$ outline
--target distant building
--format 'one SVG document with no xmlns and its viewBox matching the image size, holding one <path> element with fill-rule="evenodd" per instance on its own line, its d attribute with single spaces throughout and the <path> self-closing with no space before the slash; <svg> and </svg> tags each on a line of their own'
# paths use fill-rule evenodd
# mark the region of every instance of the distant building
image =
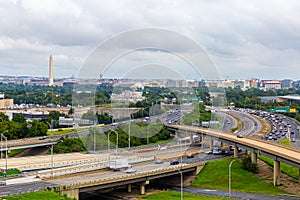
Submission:
<svg viewBox="0 0 300 200">
<path fill-rule="evenodd" d="M 12 99 L 0 99 L 0 109 L 2 109 L 13 108 L 14 106 L 14 100 Z"/>
<path fill-rule="evenodd" d="M 298 81 L 294 81 L 292 84 L 292 87 L 295 88 L 299 88 L 300 86 L 300 80 L 296 80 Z"/>
<path fill-rule="evenodd" d="M 292 88 L 292 86 L 293 80 L 289 79 L 285 79 L 281 81 L 281 87 L 284 88 Z"/>
<path fill-rule="evenodd" d="M 262 85 L 260 85 L 266 89 L 281 89 L 281 81 L 277 80 L 263 80 L 261 81 Z"/>
<path fill-rule="evenodd" d="M 257 79 L 251 79 L 250 82 L 250 86 L 251 88 L 255 88 L 259 87 L 259 80 Z"/>
<path fill-rule="evenodd" d="M 286 102 L 291 103 L 296 102 L 300 102 L 300 95 L 287 95 L 285 96 L 279 96 L 277 101 L 280 102 Z"/>
</svg>

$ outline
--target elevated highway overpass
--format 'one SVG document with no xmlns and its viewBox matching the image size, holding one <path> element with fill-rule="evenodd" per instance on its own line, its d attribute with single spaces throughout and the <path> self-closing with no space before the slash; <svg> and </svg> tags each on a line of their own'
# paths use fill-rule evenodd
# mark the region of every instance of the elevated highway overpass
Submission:
<svg viewBox="0 0 300 200">
<path fill-rule="evenodd" d="M 79 192 L 86 192 L 92 190 L 96 190 L 109 188 L 123 186 L 127 186 L 128 192 L 131 192 L 131 188 L 132 184 L 138 184 L 140 189 L 140 194 L 145 194 L 145 186 L 149 184 L 151 180 L 162 178 L 175 175 L 187 173 L 191 173 L 194 175 L 198 173 L 205 163 L 189 164 L 183 164 L 171 166 L 167 163 L 161 164 L 159 165 L 154 163 L 150 164 L 149 163 L 134 167 L 138 170 L 136 173 L 128 174 L 123 171 L 105 171 L 74 176 L 61 178 L 47 181 L 49 183 L 59 185 L 59 189 L 63 195 L 65 193 L 68 197 L 79 199 Z"/>
<path fill-rule="evenodd" d="M 200 135 L 200 138 L 207 137 L 212 141 L 217 140 L 230 144 L 234 145 L 234 157 L 238 157 L 238 147 L 245 149 L 252 152 L 251 157 L 252 162 L 257 163 L 257 155 L 259 154 L 267 156 L 274 160 L 274 166 L 273 185 L 280 185 L 280 161 L 296 167 L 300 169 L 300 155 L 300 150 L 284 146 L 276 143 L 272 143 L 267 141 L 245 136 L 243 138 L 239 138 L 234 134 L 217 130 L 208 129 L 188 126 L 176 125 L 171 125 L 165 124 L 166 128 L 170 131 L 174 132 L 178 132 L 183 131 L 193 133 Z M 300 183 L 300 176 L 299 181 Z M 299 169 L 299 175 L 300 173 Z"/>
<path fill-rule="evenodd" d="M 55 137 L 44 139 L 43 140 L 38 137 L 34 137 L 36 138 L 27 138 L 15 140 L 8 140 L 6 145 L 6 141 L 2 140 L 1 146 L 0 147 L 0 151 L 4 151 L 9 150 L 7 151 L 18 149 L 30 148 L 35 147 L 44 146 L 48 146 L 56 144 L 60 141 L 60 137 Z"/>
</svg>

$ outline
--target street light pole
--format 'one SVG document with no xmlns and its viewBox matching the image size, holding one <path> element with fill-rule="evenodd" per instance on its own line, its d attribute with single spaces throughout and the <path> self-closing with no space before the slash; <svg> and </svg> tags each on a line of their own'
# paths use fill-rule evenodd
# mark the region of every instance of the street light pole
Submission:
<svg viewBox="0 0 300 200">
<path fill-rule="evenodd" d="M 5 144 L 6 148 L 5 159 L 6 159 L 5 164 L 6 162 L 5 167 L 6 171 L 5 171 L 7 174 L 8 162 L 8 153 L 7 142 L 7 138 L 8 137 L 4 136 L 4 133 L 1 133 L 1 140 L 3 136 L 6 141 L 6 146 Z M 2 141 L 1 142 L 2 144 Z"/>
<path fill-rule="evenodd" d="M 51 175 L 53 178 L 53 143 L 51 146 Z"/>
<path fill-rule="evenodd" d="M 234 159 L 230 162 L 229 167 L 229 198 L 231 198 L 231 167 L 234 161 L 237 161 Z"/>
<path fill-rule="evenodd" d="M 130 131 L 131 119 L 129 124 L 128 131 L 129 135 L 128 140 L 128 150 L 130 150 L 130 141 L 131 143 L 130 138 Z"/>
<path fill-rule="evenodd" d="M 179 170 L 181 180 L 180 178 L 181 185 L 180 188 L 180 199 L 183 200 L 183 176 L 182 171 Z"/>
<path fill-rule="evenodd" d="M 1 149 L 1 160 L 3 156 L 2 155 L 3 154 L 2 151 L 2 146 L 3 148 L 2 141 L 2 135 L 7 132 L 9 132 L 7 130 L 2 133 L 1 134 L 1 148 L 0 146 Z"/>
</svg>

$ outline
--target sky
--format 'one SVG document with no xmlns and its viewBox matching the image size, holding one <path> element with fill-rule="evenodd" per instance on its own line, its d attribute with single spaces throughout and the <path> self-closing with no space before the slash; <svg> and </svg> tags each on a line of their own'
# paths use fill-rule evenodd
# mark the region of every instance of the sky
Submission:
<svg viewBox="0 0 300 200">
<path fill-rule="evenodd" d="M 300 79 L 300 11 L 300 1 L 292 0 L 279 0 L 275 1 L 257 0 L 250 1 L 218 0 L 203 1 L 199 0 L 189 1 L 181 0 L 125 0 L 121 1 L 107 0 L 82 1 L 78 0 L 0 0 L 0 75 L 9 75 L 48 76 L 49 55 L 52 54 L 54 59 L 54 72 L 55 78 L 77 76 L 95 50 L 104 42 L 113 38 L 118 35 L 131 30 L 155 27 L 170 30 L 189 38 L 199 45 L 211 60 L 222 79 L 248 79 L 252 78 L 269 79 L 283 79 L 288 78 L 296 80 Z M 119 69 L 126 66 L 132 66 L 132 68 L 149 66 L 154 63 L 163 68 L 177 68 L 186 69 L 187 64 L 178 60 L 176 56 L 165 51 L 152 51 L 137 51 L 121 57 L 113 63 L 111 68 L 106 72 L 118 73 Z M 178 47 L 183 42 L 169 38 L 168 43 Z M 134 37 L 126 42 L 129 48 L 135 42 Z M 191 73 L 184 78 L 199 78 Z M 181 49 L 184 53 L 188 53 L 189 49 Z M 162 39 L 159 43 L 165 43 Z M 167 61 L 161 62 L 162 58 Z M 144 62 L 140 62 L 143 58 Z"/>
</svg>

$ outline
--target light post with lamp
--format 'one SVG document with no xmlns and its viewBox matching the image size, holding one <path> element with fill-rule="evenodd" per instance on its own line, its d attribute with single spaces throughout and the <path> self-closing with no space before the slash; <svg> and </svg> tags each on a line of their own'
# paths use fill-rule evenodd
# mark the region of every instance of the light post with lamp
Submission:
<svg viewBox="0 0 300 200">
<path fill-rule="evenodd" d="M 180 192 L 180 199 L 183 200 L 183 175 L 181 170 L 179 170 L 181 180 L 180 178 L 181 185 Z"/>
<path fill-rule="evenodd" d="M 8 165 L 8 161 L 7 163 L 8 159 L 8 154 L 7 141 L 7 137 L 5 136 L 4 135 L 5 132 L 1 133 L 1 140 L 2 138 L 2 137 L 6 140 L 6 144 L 5 147 L 6 145 L 5 149 L 6 147 L 5 160 L 6 158 L 5 167 L 5 174 L 6 176 Z M 1 142 L 2 145 L 2 140 Z"/>
<path fill-rule="evenodd" d="M 110 133 L 114 132 L 117 136 L 116 145 L 116 152 L 118 152 L 118 132 L 114 130 L 110 130 L 108 133 L 108 138 L 107 136 L 108 141 L 107 139 L 108 147 L 108 152 L 109 160 L 108 158 L 110 164 Z"/>
<path fill-rule="evenodd" d="M 230 162 L 229 167 L 229 198 L 231 198 L 231 167 L 234 161 L 237 161 L 234 159 Z"/>
<path fill-rule="evenodd" d="M 2 134 L 7 133 L 5 132 L 9 132 L 7 130 L 2 133 L 1 134 L 1 148 L 0 146 L 1 150 L 1 160 L 3 156 L 2 155 L 2 146 L 3 148 L 2 141 Z"/>
<path fill-rule="evenodd" d="M 53 144 L 49 147 L 50 146 L 46 146 L 50 149 L 51 153 L 51 177 L 53 177 L 53 169 L 54 163 L 53 150 Z"/>
</svg>

